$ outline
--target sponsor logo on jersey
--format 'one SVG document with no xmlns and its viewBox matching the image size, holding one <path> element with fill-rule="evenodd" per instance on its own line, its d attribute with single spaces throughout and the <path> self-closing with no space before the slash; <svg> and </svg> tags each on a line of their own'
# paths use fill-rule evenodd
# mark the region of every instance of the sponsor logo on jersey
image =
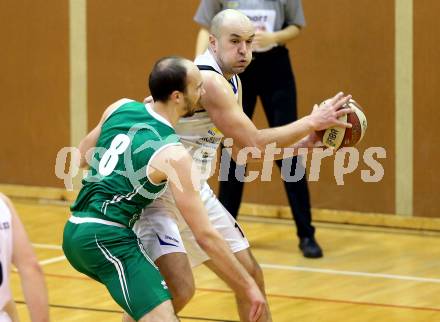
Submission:
<svg viewBox="0 0 440 322">
<path fill-rule="evenodd" d="M 208 132 L 211 136 L 222 135 L 223 135 L 221 131 L 217 128 L 216 127 L 212 127 L 212 128 L 208 130 Z"/>
<path fill-rule="evenodd" d="M 199 140 L 200 143 L 204 143 L 217 144 L 221 141 L 221 138 L 217 137 L 201 137 Z"/>
</svg>

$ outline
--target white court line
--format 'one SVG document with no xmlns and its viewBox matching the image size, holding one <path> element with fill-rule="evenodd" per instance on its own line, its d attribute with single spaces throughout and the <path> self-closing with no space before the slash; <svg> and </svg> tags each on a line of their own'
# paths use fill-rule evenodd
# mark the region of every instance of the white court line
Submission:
<svg viewBox="0 0 440 322">
<path fill-rule="evenodd" d="M 40 261 L 39 262 L 40 265 L 43 266 L 54 263 L 62 261 L 66 259 L 67 258 L 63 255 L 64 256 L 60 256 Z"/>
<path fill-rule="evenodd" d="M 428 278 L 408 276 L 400 275 L 388 274 L 372 273 L 360 272 L 326 269 L 315 268 L 295 266 L 280 265 L 260 263 L 261 268 L 274 269 L 297 271 L 312 272 L 337 275 L 354 276 L 390 279 L 403 280 L 418 282 L 423 282 L 440 283 L 440 279 L 436 278 Z"/>
<path fill-rule="evenodd" d="M 61 256 L 55 257 L 40 261 L 39 262 L 40 265 L 43 266 L 54 263 L 62 261 L 66 259 L 67 258 L 63 255 Z M 60 245 L 46 244 L 33 243 L 32 245 L 36 248 L 44 249 L 61 250 L 62 250 L 62 247 Z"/>
<path fill-rule="evenodd" d="M 429 278 L 410 276 L 390 274 L 360 272 L 339 270 L 307 267 L 295 266 L 282 265 L 262 263 L 261 262 L 260 267 L 268 269 L 274 269 L 296 271 L 320 273 L 336 275 L 353 276 L 367 277 L 400 280 L 404 280 L 408 281 L 419 282 L 440 283 L 440 278 Z M 44 260 L 38 263 L 42 266 L 64 260 L 66 256 L 60 256 Z M 62 247 L 58 245 L 48 244 L 33 244 L 34 247 L 39 248 L 47 249 L 62 250 Z"/>
<path fill-rule="evenodd" d="M 32 245 L 36 248 L 49 249 L 58 250 L 62 250 L 62 247 L 60 245 L 46 244 L 32 243 Z"/>
</svg>

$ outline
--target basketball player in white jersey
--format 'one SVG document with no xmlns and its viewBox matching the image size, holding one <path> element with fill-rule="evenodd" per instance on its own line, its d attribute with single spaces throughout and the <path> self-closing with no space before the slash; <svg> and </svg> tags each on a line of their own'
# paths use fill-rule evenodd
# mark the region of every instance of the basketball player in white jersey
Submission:
<svg viewBox="0 0 440 322">
<path fill-rule="evenodd" d="M 202 55 L 196 58 L 195 62 L 202 71 L 205 93 L 201 100 L 203 109 L 191 117 L 181 119 L 176 127 L 176 132 L 194 158 L 194 164 L 206 174 L 210 172 L 210 165 L 215 156 L 217 148 L 223 136 L 233 139 L 232 154 L 234 158 L 242 147 L 255 147 L 261 152 L 255 161 L 261 161 L 264 156 L 265 147 L 271 143 L 276 143 L 277 147 L 313 147 L 317 141 L 315 132 L 336 125 L 346 127 L 351 126 L 338 120 L 340 116 L 347 114 L 351 110 L 341 107 L 350 97 L 339 93 L 329 101 L 327 108 L 318 109 L 316 105 L 311 114 L 293 123 L 281 127 L 259 130 L 243 112 L 241 106 L 241 85 L 237 74 L 243 71 L 250 62 L 252 54 L 251 44 L 255 33 L 253 25 L 246 16 L 235 10 L 226 10 L 219 13 L 212 21 L 209 49 Z M 191 267 L 204 263 L 222 278 L 228 280 L 218 270 L 206 254 L 199 246 L 190 230 L 180 215 L 169 190 L 146 208 L 134 228 L 149 255 L 156 263 L 165 279 L 173 297 L 173 304 L 176 312 L 180 311 L 193 295 L 195 290 Z M 242 231 L 234 219 L 219 202 L 205 180 L 202 182 L 201 195 L 211 222 L 223 236 L 240 262 L 254 278 L 264 294 L 264 283 L 262 271 L 249 250 L 249 244 Z M 247 321 L 246 313 L 246 304 L 236 298 L 241 321 Z M 271 321 L 270 311 L 258 321 Z"/>
<path fill-rule="evenodd" d="M 10 200 L 4 195 L 0 193 L 0 269 L 1 273 L 0 282 L 0 322 L 19 321 L 18 316 L 12 296 L 9 281 L 10 277 L 11 263 L 15 265 L 18 270 L 25 299 L 30 315 L 31 321 L 35 321 L 42 322 L 49 321 L 48 296 L 43 273 L 38 263 L 37 259 L 24 228 Z"/>
</svg>

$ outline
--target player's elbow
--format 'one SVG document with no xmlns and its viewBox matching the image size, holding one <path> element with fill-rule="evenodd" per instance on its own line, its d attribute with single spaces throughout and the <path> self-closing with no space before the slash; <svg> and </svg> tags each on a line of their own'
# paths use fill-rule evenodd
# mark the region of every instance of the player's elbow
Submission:
<svg viewBox="0 0 440 322">
<path fill-rule="evenodd" d="M 78 168 L 82 169 L 87 167 L 88 165 L 87 160 L 85 156 L 81 156 L 78 166 Z"/>
<path fill-rule="evenodd" d="M 83 142 L 81 142 L 78 147 L 78 148 L 80 155 L 79 160 L 77 160 L 77 162 L 76 166 L 79 168 L 84 168 L 88 165 L 87 161 L 85 143 Z M 73 159 L 72 160 L 73 162 Z"/>
</svg>

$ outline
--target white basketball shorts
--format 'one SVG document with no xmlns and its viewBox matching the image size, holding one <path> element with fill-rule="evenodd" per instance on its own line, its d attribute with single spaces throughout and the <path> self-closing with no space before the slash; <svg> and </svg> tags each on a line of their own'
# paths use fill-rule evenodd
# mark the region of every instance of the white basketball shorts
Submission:
<svg viewBox="0 0 440 322">
<path fill-rule="evenodd" d="M 168 187 L 163 194 L 144 209 L 139 219 L 135 224 L 133 229 L 142 242 L 145 249 L 150 258 L 154 261 L 161 256 L 166 254 L 179 252 L 187 254 L 190 262 L 193 267 L 201 264 L 210 258 L 198 245 L 192 232 L 181 215 L 175 204 L 171 191 Z M 236 221 L 219 201 L 207 183 L 203 183 L 200 193 L 202 200 L 207 210 L 211 223 L 220 233 L 229 245 L 233 253 L 249 248 L 249 243 L 240 227 Z"/>
</svg>

